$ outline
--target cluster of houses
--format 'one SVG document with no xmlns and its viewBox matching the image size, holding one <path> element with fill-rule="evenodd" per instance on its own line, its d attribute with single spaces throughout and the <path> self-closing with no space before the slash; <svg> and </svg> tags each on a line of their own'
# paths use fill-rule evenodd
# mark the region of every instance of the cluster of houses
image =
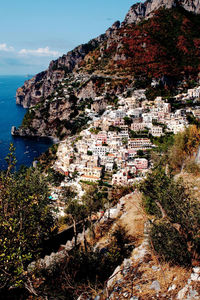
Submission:
<svg viewBox="0 0 200 300">
<path fill-rule="evenodd" d="M 91 133 L 90 130 L 85 130 L 81 132 L 81 137 L 77 140 L 69 139 L 67 143 L 65 142 L 60 144 L 57 154 L 58 158 L 54 166 L 57 170 L 62 172 L 70 178 L 77 175 L 78 180 L 94 182 L 101 180 L 103 173 L 106 172 L 110 174 L 111 184 L 130 184 L 138 174 L 147 170 L 149 163 L 147 159 L 137 157 L 138 150 L 144 150 L 151 149 L 153 146 L 149 138 L 128 139 L 126 144 L 123 143 L 123 137 L 119 137 L 116 133 L 109 135 L 109 132 L 101 131 L 97 134 Z"/>
<path fill-rule="evenodd" d="M 188 125 L 187 116 L 187 112 L 193 113 L 194 116 L 200 118 L 200 111 L 198 108 L 180 109 L 172 112 L 170 103 L 165 102 L 161 97 L 157 97 L 152 103 L 145 99 L 144 91 L 139 93 L 138 99 L 134 96 L 127 98 L 119 98 L 118 109 L 108 106 L 101 116 L 97 116 L 95 111 L 87 109 L 87 112 L 92 118 L 88 128 L 84 130 L 77 136 L 69 138 L 65 141 L 60 143 L 57 154 L 58 158 L 54 166 L 55 169 L 65 174 L 69 179 L 74 178 L 78 181 L 85 181 L 96 182 L 100 180 L 105 173 L 109 175 L 110 183 L 118 185 L 124 185 L 132 183 L 139 176 L 145 174 L 150 166 L 150 163 L 144 153 L 154 147 L 149 136 L 160 137 L 167 132 L 171 132 L 175 134 L 184 130 Z M 187 94 L 181 96 L 196 98 L 200 96 L 200 86 L 199 88 L 188 90 Z"/>
</svg>

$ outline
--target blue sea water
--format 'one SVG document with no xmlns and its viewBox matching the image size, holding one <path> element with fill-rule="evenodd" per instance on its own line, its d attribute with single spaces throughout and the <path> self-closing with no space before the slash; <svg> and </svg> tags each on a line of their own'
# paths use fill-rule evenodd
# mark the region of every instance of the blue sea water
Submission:
<svg viewBox="0 0 200 300">
<path fill-rule="evenodd" d="M 16 89 L 23 85 L 24 81 L 28 79 L 24 76 L 0 76 L 0 169 L 6 169 L 7 165 L 5 159 L 8 153 L 10 143 L 13 143 L 16 149 L 16 153 L 17 163 L 17 170 L 21 165 L 30 166 L 35 158 L 36 158 L 42 153 L 46 151 L 52 143 L 50 140 L 33 139 L 17 137 L 11 137 L 11 127 L 14 126 L 18 127 L 21 123 L 24 115 L 27 110 L 16 104 L 15 99 Z"/>
</svg>

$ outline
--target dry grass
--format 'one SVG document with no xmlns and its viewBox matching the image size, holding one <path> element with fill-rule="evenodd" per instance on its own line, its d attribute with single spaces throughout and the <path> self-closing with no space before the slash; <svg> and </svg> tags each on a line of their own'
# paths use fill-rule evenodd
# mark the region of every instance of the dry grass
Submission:
<svg viewBox="0 0 200 300">
<path fill-rule="evenodd" d="M 112 288 L 109 292 L 110 295 L 112 292 L 113 298 L 111 299 L 130 299 L 132 295 L 133 295 L 139 298 L 139 300 L 162 299 L 176 299 L 178 292 L 186 285 L 187 281 L 190 277 L 191 271 L 181 267 L 177 266 L 171 266 L 167 263 L 159 264 L 157 257 L 152 254 L 148 254 L 141 263 L 133 263 L 133 264 L 129 271 L 125 276 L 121 276 L 121 283 L 117 282 L 114 287 L 114 293 Z M 150 287 L 153 281 L 158 281 L 160 285 L 160 291 L 156 291 Z M 169 291 L 169 289 L 172 285 L 176 286 L 174 290 Z M 197 283 L 194 287 L 198 292 Z M 102 300 L 106 299 L 106 297 L 102 297 Z"/>
<path fill-rule="evenodd" d="M 179 266 L 173 266 L 168 263 L 161 262 L 154 251 L 149 248 L 149 249 L 142 261 L 134 261 L 133 256 L 131 256 L 132 264 L 126 275 L 121 271 L 115 276 L 114 285 L 103 294 L 101 294 L 101 300 L 105 300 L 112 294 L 111 300 L 120 299 L 131 299 L 132 295 L 136 297 L 140 300 L 150 300 L 154 299 L 158 300 L 171 299 L 176 299 L 178 293 L 186 284 L 191 275 L 191 269 L 187 269 Z M 140 193 L 133 193 L 124 197 L 125 203 L 120 216 L 115 220 L 109 224 L 102 224 L 100 229 L 101 235 L 98 231 L 98 226 L 96 230 L 96 240 L 90 239 L 90 243 L 94 245 L 97 243 L 100 248 L 105 247 L 109 244 L 113 230 L 118 224 L 126 229 L 128 235 L 133 239 L 137 247 L 144 241 L 144 225 L 147 220 L 147 217 L 142 208 L 142 198 Z M 159 292 L 151 287 L 153 281 L 158 281 L 160 288 Z M 193 282 L 192 285 L 195 290 L 200 293 L 200 287 L 198 283 Z M 195 184 L 200 186 L 200 178 Z M 174 285 L 174 289 L 170 290 L 168 289 Z M 191 183 L 194 182 L 190 177 Z M 124 270 L 122 266 L 120 270 Z"/>
<path fill-rule="evenodd" d="M 192 191 L 192 195 L 194 199 L 198 199 L 200 202 L 200 176 L 198 175 L 196 175 L 189 173 L 184 172 L 177 175 L 176 174 L 176 178 L 181 178 L 187 187 Z"/>
<path fill-rule="evenodd" d="M 136 242 L 135 246 L 140 245 L 143 239 L 144 227 L 145 222 L 147 221 L 147 217 L 143 209 L 141 203 L 142 201 L 141 194 L 136 192 L 134 193 L 126 196 L 125 199 L 126 199 L 122 216 L 119 220 L 119 224 L 126 229 L 128 235 L 132 237 Z"/>
<path fill-rule="evenodd" d="M 112 237 L 113 233 L 119 225 L 125 229 L 130 240 L 134 241 L 134 244 L 136 247 L 141 244 L 143 240 L 144 224 L 146 222 L 147 218 L 142 208 L 141 203 L 141 193 L 133 193 L 123 197 L 125 200 L 125 204 L 116 219 L 110 219 L 101 224 L 97 222 L 94 228 L 95 232 L 95 239 L 93 236 L 91 231 L 87 236 L 87 243 L 92 247 L 96 246 L 100 248 L 106 247 L 110 244 Z"/>
<path fill-rule="evenodd" d="M 112 234 L 115 230 L 118 225 L 124 228 L 131 240 L 135 240 L 134 241 L 135 246 L 137 246 L 141 243 L 143 239 L 144 225 L 147 219 L 141 205 L 141 195 L 138 193 L 134 193 L 124 196 L 125 204 L 122 211 L 119 214 L 118 218 L 114 220 L 110 220 L 109 222 L 97 225 L 95 230 L 96 234 L 95 241 L 92 237 L 88 237 L 88 242 L 93 245 L 97 243 L 103 247 L 107 246 L 110 242 Z"/>
</svg>

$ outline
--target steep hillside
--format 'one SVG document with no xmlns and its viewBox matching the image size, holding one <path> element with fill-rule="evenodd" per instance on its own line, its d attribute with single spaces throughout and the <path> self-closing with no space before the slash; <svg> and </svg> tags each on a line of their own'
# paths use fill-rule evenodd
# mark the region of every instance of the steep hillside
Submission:
<svg viewBox="0 0 200 300">
<path fill-rule="evenodd" d="M 102 70 L 112 73 L 131 74 L 133 79 L 141 79 L 141 77 L 148 82 L 155 78 L 159 80 L 165 77 L 165 84 L 171 83 L 175 86 L 178 80 L 194 78 L 198 75 L 199 69 L 199 62 L 200 55 L 199 51 L 200 39 L 199 33 L 200 23 L 200 18 L 179 8 L 170 10 L 162 9 L 156 12 L 152 18 L 137 25 L 133 24 L 121 27 L 118 32 L 117 38 L 111 39 L 105 43 L 106 47 L 103 53 L 99 50 L 94 51 L 86 57 L 84 61 L 90 56 L 95 57 L 94 61 L 91 68 Z M 90 64 L 86 63 L 86 68 L 90 68 Z"/>
<path fill-rule="evenodd" d="M 124 94 L 128 89 L 130 94 L 136 88 L 150 88 L 153 81 L 161 89 L 169 90 L 171 94 L 177 89 L 183 89 L 186 85 L 199 80 L 200 56 L 200 24 L 199 7 L 196 2 L 166 1 L 146 1 L 145 3 L 132 6 L 123 23 L 117 22 L 102 35 L 86 44 L 82 45 L 55 61 L 51 62 L 48 70 L 37 75 L 32 79 L 26 82 L 24 86 L 17 91 L 17 103 L 33 109 L 26 115 L 22 129 L 15 133 L 22 135 L 45 135 L 57 137 L 63 137 L 79 128 L 87 123 L 88 119 L 85 109 L 95 101 L 98 111 L 102 110 L 105 105 L 113 103 L 117 96 Z"/>
</svg>

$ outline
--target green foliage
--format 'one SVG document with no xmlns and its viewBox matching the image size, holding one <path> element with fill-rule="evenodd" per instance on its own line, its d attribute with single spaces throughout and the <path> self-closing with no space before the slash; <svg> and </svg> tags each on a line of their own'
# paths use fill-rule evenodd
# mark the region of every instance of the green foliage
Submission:
<svg viewBox="0 0 200 300">
<path fill-rule="evenodd" d="M 90 131 L 91 133 L 98 134 L 101 130 L 102 129 L 98 127 L 96 128 L 91 128 Z"/>
<path fill-rule="evenodd" d="M 193 114 L 187 114 L 187 121 L 188 121 L 190 125 L 196 125 L 199 129 L 200 125 L 200 120 L 194 117 Z"/>
<path fill-rule="evenodd" d="M 77 106 L 77 110 L 80 111 L 84 111 L 86 108 L 91 109 L 91 104 L 95 103 L 94 102 L 92 98 L 87 98 L 83 100 L 83 99 L 80 100 L 78 105 Z"/>
<path fill-rule="evenodd" d="M 63 127 L 67 128 L 66 129 L 71 131 L 71 134 L 76 134 L 80 132 L 87 124 L 90 119 L 90 118 L 83 114 L 79 115 L 75 118 L 69 121 L 67 120 L 63 120 L 60 124 L 58 128 L 57 134 L 59 138 L 60 137 Z"/>
<path fill-rule="evenodd" d="M 73 202 L 74 198 L 76 198 L 77 194 L 76 190 L 75 190 L 70 186 L 66 186 L 62 188 L 62 197 L 65 203 L 66 204 L 70 204 L 72 200 Z"/>
<path fill-rule="evenodd" d="M 103 195 L 99 189 L 97 184 L 90 186 L 90 187 L 85 193 L 82 198 L 82 201 L 85 205 L 87 209 L 88 216 L 91 216 L 92 214 L 92 213 L 96 212 L 103 207 L 104 199 Z"/>
<path fill-rule="evenodd" d="M 88 150 L 87 153 L 87 155 L 92 156 L 93 152 Z"/>
<path fill-rule="evenodd" d="M 60 186 L 61 183 L 64 179 L 65 177 L 66 176 L 57 171 L 51 168 L 49 168 L 47 172 L 48 174 L 47 179 L 49 183 L 55 186 Z"/>
<path fill-rule="evenodd" d="M 153 144 L 157 146 L 156 151 L 161 152 L 167 152 L 167 151 L 174 143 L 174 134 L 170 133 L 166 133 L 166 134 L 160 137 L 152 137 L 151 140 Z"/>
<path fill-rule="evenodd" d="M 53 210 L 49 197 L 49 193 L 46 180 L 40 173 L 38 170 L 30 169 L 21 173 L 10 173 L 13 165 L 13 160 L 9 159 L 9 163 L 7 172 L 1 172 L 0 175 L 0 233 L 0 288 L 6 288 L 13 287 L 22 285 L 24 280 L 26 268 L 29 262 L 37 257 L 40 252 L 41 243 L 50 236 L 54 225 Z M 9 157 L 14 157 L 14 153 L 10 152 Z"/>
<path fill-rule="evenodd" d="M 111 125 L 110 127 L 109 125 L 109 131 L 121 132 L 121 128 L 116 126 Z"/>
<path fill-rule="evenodd" d="M 122 140 L 122 144 L 125 145 L 129 144 L 128 143 L 128 139 L 127 138 L 123 138 Z"/>
<path fill-rule="evenodd" d="M 35 114 L 34 110 L 30 109 L 26 112 L 26 113 L 23 119 L 22 126 L 23 127 L 28 128 L 31 124 L 35 116 Z"/>
<path fill-rule="evenodd" d="M 156 100 L 154 99 L 158 96 L 161 96 L 165 98 L 166 98 L 170 97 L 174 95 L 174 91 L 173 91 L 169 89 L 165 89 L 164 86 L 160 85 L 159 86 L 154 88 L 155 87 L 150 87 L 146 90 L 145 94 L 148 100 Z"/>
<path fill-rule="evenodd" d="M 167 222 L 158 222 L 153 225 L 153 226 L 151 230 L 150 235 L 154 248 L 163 260 L 169 261 L 174 264 L 182 265 L 186 265 L 190 263 L 191 259 L 190 253 L 188 251 L 186 242 L 184 238 L 180 236 L 178 232 Z"/>
<path fill-rule="evenodd" d="M 7 163 L 8 167 L 7 165 L 7 176 L 13 168 L 15 168 L 16 163 L 15 150 L 14 146 L 11 142 L 9 149 L 9 152 L 5 159 Z"/>
<path fill-rule="evenodd" d="M 130 130 L 129 134 L 130 138 L 134 138 L 138 137 L 138 135 L 135 131 L 131 130 Z"/>
<path fill-rule="evenodd" d="M 138 150 L 137 152 L 137 156 L 141 158 L 144 157 L 144 151 L 142 150 Z"/>
<path fill-rule="evenodd" d="M 58 144 L 53 144 L 47 151 L 40 156 L 38 160 L 39 160 L 39 162 L 38 166 L 41 170 L 48 169 L 51 165 L 52 167 L 53 162 L 56 160 L 57 156 L 57 154 Z"/>
<path fill-rule="evenodd" d="M 161 257 L 174 263 L 181 264 L 187 264 L 192 262 L 192 260 L 200 260 L 200 244 L 199 237 L 200 215 L 200 203 L 191 197 L 191 192 L 187 189 L 185 187 L 181 181 L 175 181 L 172 176 L 166 175 L 163 169 L 158 168 L 148 175 L 144 182 L 141 184 L 140 189 L 144 196 L 144 206 L 148 214 L 155 216 L 157 221 L 154 221 L 152 225 L 151 234 L 153 245 L 155 249 Z M 183 249 L 186 249 L 185 254 L 182 253 Z M 177 249 L 171 251 L 172 247 Z"/>
<path fill-rule="evenodd" d="M 125 118 L 124 116 L 125 125 L 131 126 L 130 125 L 132 124 L 133 120 L 130 118 L 126 116 Z"/>
</svg>

